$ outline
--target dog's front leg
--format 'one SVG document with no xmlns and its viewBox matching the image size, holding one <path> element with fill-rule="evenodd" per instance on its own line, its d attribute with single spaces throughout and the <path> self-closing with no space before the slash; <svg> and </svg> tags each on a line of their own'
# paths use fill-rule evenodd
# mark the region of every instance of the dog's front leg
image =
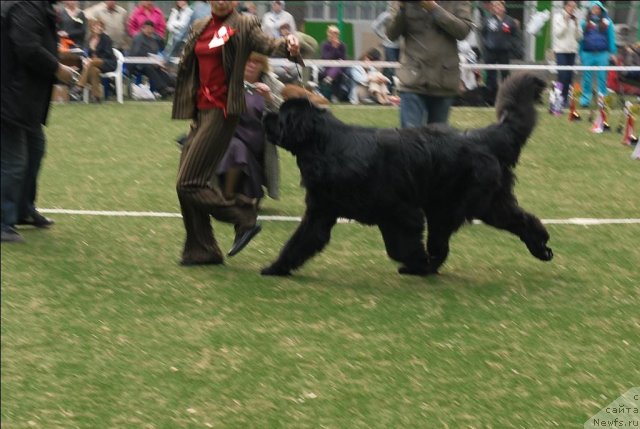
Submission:
<svg viewBox="0 0 640 429">
<path fill-rule="evenodd" d="M 301 266 L 310 258 L 322 250 L 329 241 L 331 230 L 336 223 L 337 217 L 323 212 L 307 210 L 299 226 L 282 250 L 277 260 L 271 266 L 264 268 L 260 273 L 264 275 L 276 275 L 283 276 L 290 275 L 291 271 Z"/>
<path fill-rule="evenodd" d="M 513 198 L 506 201 L 498 201 L 494 203 L 487 214 L 481 217 L 482 221 L 497 228 L 506 230 L 518 236 L 526 245 L 531 254 L 542 261 L 550 261 L 553 257 L 552 249 L 546 245 L 550 237 L 546 229 L 543 225 L 539 218 L 525 211 L 518 205 L 516 200 Z"/>
<path fill-rule="evenodd" d="M 439 269 L 447 259 L 450 249 L 449 244 L 452 234 L 462 222 L 453 219 L 449 217 L 445 218 L 440 218 L 436 216 L 429 216 L 427 219 L 428 228 L 427 249 L 429 260 L 428 268 L 430 273 L 437 274 Z"/>
</svg>

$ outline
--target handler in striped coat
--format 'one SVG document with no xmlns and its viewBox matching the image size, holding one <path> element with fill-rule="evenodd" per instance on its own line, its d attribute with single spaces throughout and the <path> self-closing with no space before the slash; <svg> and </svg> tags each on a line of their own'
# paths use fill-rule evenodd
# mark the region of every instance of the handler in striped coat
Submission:
<svg viewBox="0 0 640 429">
<path fill-rule="evenodd" d="M 234 10 L 235 1 L 210 1 L 212 15 L 195 22 L 190 36 L 186 43 L 178 71 L 172 114 L 172 119 L 192 119 L 191 129 L 181 156 L 176 186 L 186 232 L 186 236 L 181 265 L 223 264 L 223 256 L 214 236 L 209 215 L 221 221 L 234 224 L 236 235 L 229 256 L 236 255 L 262 228 L 256 223 L 257 207 L 255 201 L 227 200 L 216 183 L 209 183 L 228 146 L 237 124 L 239 115 L 246 110 L 243 79 L 245 64 L 251 52 L 256 51 L 267 55 L 294 58 L 299 57 L 299 42 L 295 36 L 275 39 L 265 34 L 261 29 L 259 20 L 255 16 L 241 15 Z"/>
</svg>

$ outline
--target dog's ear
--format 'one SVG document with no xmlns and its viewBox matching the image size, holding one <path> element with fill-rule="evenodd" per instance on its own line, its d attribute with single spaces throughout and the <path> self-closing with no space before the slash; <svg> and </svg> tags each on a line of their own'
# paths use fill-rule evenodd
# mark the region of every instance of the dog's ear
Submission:
<svg viewBox="0 0 640 429">
<path fill-rule="evenodd" d="M 290 151 L 295 155 L 302 149 L 310 144 L 313 139 L 313 134 L 315 121 L 314 117 L 318 109 L 305 99 L 292 99 L 282 104 L 279 117 L 280 136 L 278 145 Z"/>
<path fill-rule="evenodd" d="M 271 112 L 267 112 L 263 114 L 262 122 L 265 134 L 267 140 L 273 144 L 279 145 L 280 136 L 279 117 L 278 113 Z"/>
<path fill-rule="evenodd" d="M 532 85 L 534 89 L 534 100 L 539 102 L 543 101 L 541 97 L 543 93 L 543 91 L 547 88 L 547 84 L 544 80 L 537 76 L 532 76 Z"/>
</svg>

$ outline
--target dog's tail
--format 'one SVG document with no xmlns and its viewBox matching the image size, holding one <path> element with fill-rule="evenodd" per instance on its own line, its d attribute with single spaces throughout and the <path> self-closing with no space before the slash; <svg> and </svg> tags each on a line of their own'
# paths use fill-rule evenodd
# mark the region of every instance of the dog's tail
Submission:
<svg viewBox="0 0 640 429">
<path fill-rule="evenodd" d="M 536 125 L 537 115 L 534 103 L 540 100 L 541 95 L 546 86 L 546 82 L 530 72 L 521 72 L 510 75 L 501 85 L 496 100 L 496 111 L 498 123 L 486 129 L 491 134 L 483 136 L 483 143 L 489 145 L 493 153 L 503 162 L 508 165 L 513 166 L 517 163 L 521 150 Z"/>
</svg>

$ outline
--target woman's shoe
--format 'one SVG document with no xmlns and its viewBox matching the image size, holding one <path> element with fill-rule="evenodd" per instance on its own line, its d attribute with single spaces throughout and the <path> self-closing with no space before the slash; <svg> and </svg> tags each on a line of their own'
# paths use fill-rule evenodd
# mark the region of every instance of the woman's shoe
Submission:
<svg viewBox="0 0 640 429">
<path fill-rule="evenodd" d="M 84 88 L 79 86 L 74 86 L 70 88 L 69 93 L 69 99 L 73 101 L 82 101 L 83 97 L 83 92 Z"/>
</svg>

